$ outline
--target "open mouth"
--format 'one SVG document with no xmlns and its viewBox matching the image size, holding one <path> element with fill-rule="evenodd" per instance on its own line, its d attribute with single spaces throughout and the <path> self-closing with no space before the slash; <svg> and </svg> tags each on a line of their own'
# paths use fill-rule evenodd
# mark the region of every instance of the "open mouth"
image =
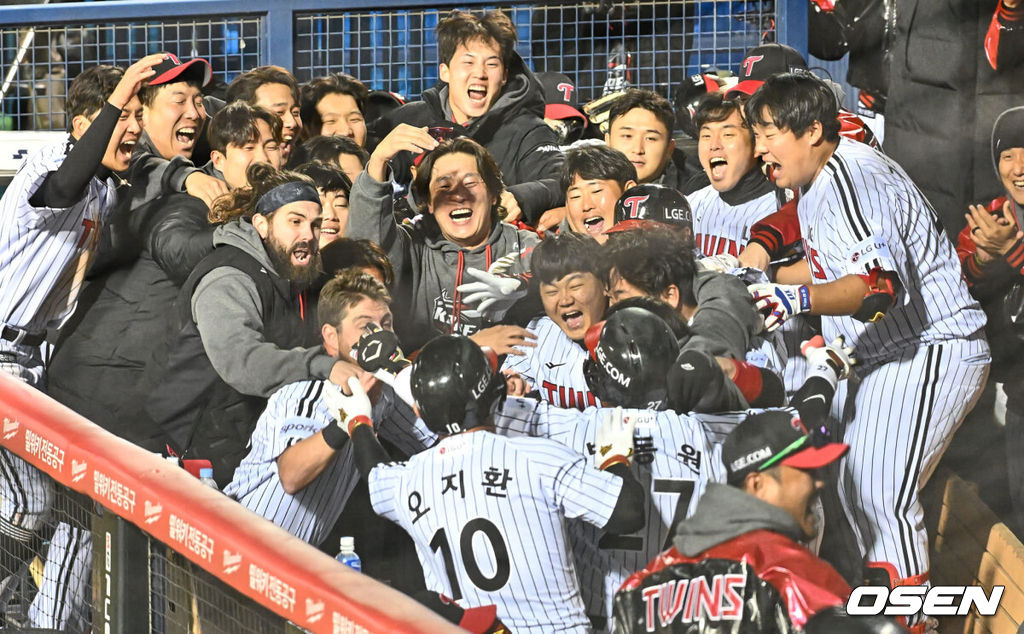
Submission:
<svg viewBox="0 0 1024 634">
<path fill-rule="evenodd" d="M 486 85 L 478 84 L 470 84 L 467 89 L 467 94 L 471 102 L 482 106 L 485 103 L 487 95 L 487 89 Z"/>
<path fill-rule="evenodd" d="M 303 245 L 304 246 L 297 246 L 292 249 L 291 254 L 292 259 L 295 264 L 304 266 L 309 263 L 312 253 L 311 249 L 307 246 Z"/>
<path fill-rule="evenodd" d="M 334 226 L 322 226 L 320 231 L 321 235 L 334 236 L 338 234 L 338 227 Z"/>
<path fill-rule="evenodd" d="M 191 147 L 195 142 L 197 131 L 195 127 L 183 127 L 175 131 L 175 137 L 178 142 L 184 146 Z"/>
<path fill-rule="evenodd" d="M 1018 180 L 1013 180 L 1012 183 L 1015 188 L 1024 188 L 1024 179 L 1016 179 Z"/>
<path fill-rule="evenodd" d="M 722 157 L 713 157 L 709 159 L 709 166 L 711 174 L 711 178 L 716 180 L 720 179 L 724 176 L 728 163 L 726 159 Z"/>
<path fill-rule="evenodd" d="M 598 235 L 603 233 L 605 223 L 603 218 L 599 216 L 591 216 L 582 220 L 587 233 L 594 235 Z"/>
<path fill-rule="evenodd" d="M 583 311 L 575 310 L 569 312 L 563 313 L 562 316 L 563 321 L 569 330 L 579 330 L 583 325 Z"/>
<path fill-rule="evenodd" d="M 472 214 L 472 210 L 467 208 L 463 208 L 454 210 L 450 214 L 450 219 L 454 222 L 459 223 L 467 221 L 471 218 Z"/>
<path fill-rule="evenodd" d="M 131 138 L 130 140 L 126 140 L 119 144 L 117 148 L 117 154 L 119 159 L 126 161 L 130 161 L 137 141 Z"/>
</svg>

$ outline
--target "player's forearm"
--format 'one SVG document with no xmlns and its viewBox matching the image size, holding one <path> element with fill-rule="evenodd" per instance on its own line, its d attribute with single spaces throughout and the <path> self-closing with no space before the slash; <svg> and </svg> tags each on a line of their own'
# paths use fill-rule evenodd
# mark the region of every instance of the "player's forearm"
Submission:
<svg viewBox="0 0 1024 634">
<path fill-rule="evenodd" d="M 802 259 L 792 265 L 782 266 L 778 267 L 775 273 L 775 282 L 781 284 L 810 284 L 813 280 L 809 266 L 806 259 Z"/>
<path fill-rule="evenodd" d="M 808 284 L 810 295 L 810 313 L 818 315 L 852 315 L 860 308 L 864 297 L 868 292 L 869 286 L 859 275 L 847 275 L 837 280 L 823 284 Z"/>
<path fill-rule="evenodd" d="M 30 199 L 30 204 L 36 207 L 68 208 L 81 199 L 89 182 L 100 166 L 111 136 L 121 114 L 121 110 L 106 102 L 100 112 L 80 139 L 76 140 L 75 145 L 57 170 L 48 174 Z"/>
<path fill-rule="evenodd" d="M 338 450 L 342 449 L 348 442 L 347 436 L 342 436 L 341 441 L 337 449 L 330 447 L 324 439 L 323 431 L 300 441 L 289 447 L 277 458 L 278 471 L 283 490 L 292 496 L 303 489 L 319 476 L 335 457 Z"/>
<path fill-rule="evenodd" d="M 371 471 L 378 465 L 391 461 L 391 458 L 386 451 L 380 444 L 370 425 L 359 425 L 353 431 L 351 439 L 357 468 L 363 478 L 367 479 Z"/>
<path fill-rule="evenodd" d="M 604 470 L 617 476 L 622 480 L 622 485 L 616 505 L 604 528 L 607 533 L 616 534 L 629 534 L 641 529 L 644 525 L 645 521 L 644 502 L 646 497 L 642 486 L 627 465 L 619 463 L 609 467 Z"/>
</svg>

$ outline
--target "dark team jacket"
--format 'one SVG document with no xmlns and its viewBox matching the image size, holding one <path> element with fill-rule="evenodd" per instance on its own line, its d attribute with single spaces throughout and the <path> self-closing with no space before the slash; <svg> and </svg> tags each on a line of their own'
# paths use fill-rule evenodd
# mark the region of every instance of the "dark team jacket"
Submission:
<svg viewBox="0 0 1024 634">
<path fill-rule="evenodd" d="M 680 523 L 672 547 L 659 555 L 642 570 L 630 576 L 615 596 L 614 605 L 616 632 L 664 632 L 694 634 L 761 634 L 797 632 L 817 611 L 844 604 L 851 590 L 836 570 L 792 539 L 799 530 L 787 513 L 728 485 L 711 483 L 692 517 Z M 694 552 L 702 544 L 713 544 Z"/>
<path fill-rule="evenodd" d="M 153 343 L 163 338 L 178 289 L 198 262 L 213 250 L 212 227 L 207 220 L 207 207 L 202 201 L 186 194 L 176 193 L 158 198 L 142 206 L 130 216 L 131 232 L 141 244 L 141 254 L 131 263 L 103 273 L 86 288 L 72 320 L 63 328 L 48 371 L 48 394 L 113 433 L 154 450 L 160 449 L 160 442 L 152 445 L 146 441 L 156 437 L 154 431 L 138 423 L 137 408 L 149 395 L 142 384 L 145 366 L 153 351 Z"/>
<path fill-rule="evenodd" d="M 544 101 L 540 84 L 517 54 L 508 68 L 508 79 L 498 99 L 484 115 L 469 122 L 465 128 L 467 135 L 483 145 L 495 159 L 508 190 L 514 195 L 528 222 L 533 225 L 544 211 L 563 205 L 565 197 L 557 178 L 563 160 L 555 134 L 544 122 Z M 451 119 L 447 113 L 448 83 L 441 82 L 422 93 L 421 100 L 404 105 L 390 115 L 387 125 L 392 128 L 399 123 L 421 126 L 432 126 Z M 409 180 L 410 153 L 404 151 L 393 162 L 397 180 L 404 183 Z"/>
<path fill-rule="evenodd" d="M 1006 383 L 1007 403 L 1017 411 L 1024 411 L 1024 343 L 1011 330 L 1008 320 L 1006 300 L 1007 294 L 1015 284 L 1024 284 L 1024 239 L 1018 240 L 1004 256 L 982 264 L 975 257 L 977 247 L 971 239 L 971 230 L 968 225 L 958 234 L 957 251 L 970 292 L 981 304 L 987 315 L 986 334 L 990 343 L 993 358 L 992 375 L 995 380 Z M 988 206 L 990 212 L 1001 216 L 1006 197 L 1000 197 L 991 201 Z M 1011 202 L 1015 214 L 1019 220 L 1024 212 L 1016 203 Z"/>
</svg>

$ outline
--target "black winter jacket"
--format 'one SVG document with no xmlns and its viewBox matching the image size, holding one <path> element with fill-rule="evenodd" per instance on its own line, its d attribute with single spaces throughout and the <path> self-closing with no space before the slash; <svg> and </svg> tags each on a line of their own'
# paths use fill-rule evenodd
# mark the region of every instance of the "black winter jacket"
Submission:
<svg viewBox="0 0 1024 634">
<path fill-rule="evenodd" d="M 558 175 L 562 160 L 556 135 L 543 121 L 545 106 L 540 83 L 516 54 L 508 70 L 508 79 L 501 94 L 488 112 L 464 126 L 468 135 L 489 150 L 501 170 L 504 183 L 517 200 L 527 222 L 533 225 L 544 211 L 563 205 L 565 193 L 558 185 Z M 407 104 L 391 114 L 388 122 L 390 129 L 401 122 L 417 126 L 431 126 L 451 119 L 448 103 L 448 83 L 440 82 L 422 93 L 421 100 Z M 393 162 L 397 181 L 407 184 L 411 179 L 409 169 L 413 156 L 405 151 Z"/>
</svg>

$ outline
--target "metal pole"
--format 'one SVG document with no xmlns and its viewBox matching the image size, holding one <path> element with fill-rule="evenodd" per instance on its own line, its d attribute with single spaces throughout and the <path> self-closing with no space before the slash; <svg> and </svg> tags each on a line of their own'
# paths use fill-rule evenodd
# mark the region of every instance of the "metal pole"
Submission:
<svg viewBox="0 0 1024 634">
<path fill-rule="evenodd" d="M 23 61 L 28 48 L 33 43 L 36 28 L 31 26 L 23 38 L 13 64 L 9 70 L 0 89 L 0 100 L 6 97 L 6 95 L 20 66 Z M 50 0 L 43 0 L 42 4 L 49 4 Z"/>
</svg>

